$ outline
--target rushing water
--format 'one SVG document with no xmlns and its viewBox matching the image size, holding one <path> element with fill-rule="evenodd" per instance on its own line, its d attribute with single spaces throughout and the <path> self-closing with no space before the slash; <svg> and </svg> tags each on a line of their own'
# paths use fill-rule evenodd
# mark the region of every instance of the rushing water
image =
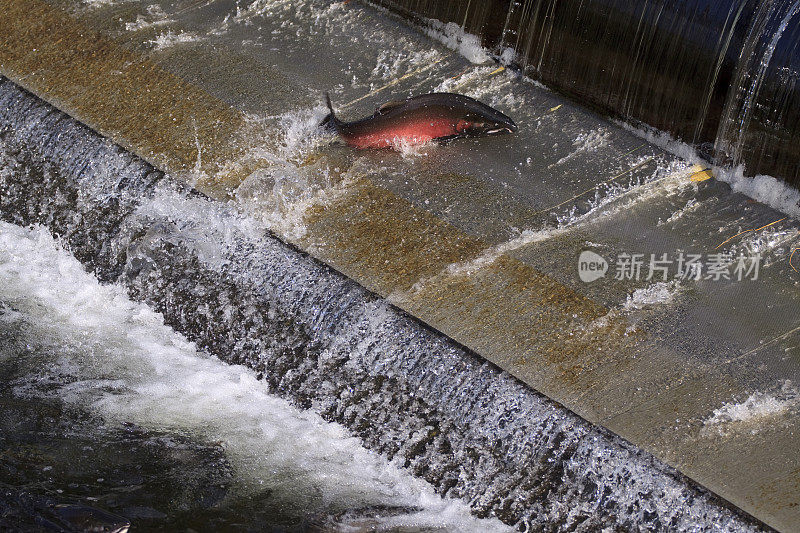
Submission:
<svg viewBox="0 0 800 533">
<path fill-rule="evenodd" d="M 265 383 L 250 369 L 229 365 L 198 351 L 194 345 L 164 325 L 161 317 L 143 304 L 131 302 L 121 286 L 102 286 L 44 230 L 0 223 L 0 412 L 0 487 L 6 490 L 0 508 L 14 508 L 9 517 L 0 516 L 0 526 L 12 527 L 38 518 L 69 523 L 64 509 L 52 505 L 95 506 L 128 518 L 141 527 L 166 529 L 190 527 L 195 530 L 331 527 L 348 525 L 395 531 L 484 531 L 501 529 L 497 521 L 472 519 L 465 504 L 441 500 L 425 482 L 416 480 L 376 454 L 367 451 L 339 425 L 326 422 L 311 411 L 300 410 L 269 394 Z"/>
<path fill-rule="evenodd" d="M 628 121 L 645 123 L 697 146 L 704 155 L 725 164 L 745 164 L 749 175 L 770 174 L 796 185 L 800 182 L 800 119 L 800 91 L 797 84 L 800 69 L 798 4 L 793 0 L 727 0 L 720 2 L 708 0 L 671 1 L 663 0 L 631 2 L 623 0 L 497 0 L 489 2 L 410 0 L 385 0 L 377 3 L 420 17 L 429 17 L 461 26 L 464 30 L 481 36 L 484 44 L 506 58 L 513 58 L 527 73 L 554 88 Z"/>
<path fill-rule="evenodd" d="M 469 503 L 470 511 L 530 530 L 625 528 L 751 532 L 758 528 L 669 467 L 532 391 L 492 365 L 404 315 L 359 286 L 270 236 L 260 222 L 234 209 L 184 191 L 159 172 L 6 81 L 0 79 L 0 214 L 7 222 L 0 233 L 4 337 L 10 339 L 3 357 L 15 367 L 1 397 L 14 415 L 3 441 L 14 461 L 4 481 L 5 507 L 18 515 L 58 520 L 52 510 L 101 519 L 97 508 L 166 530 L 176 523 L 202 529 L 259 527 L 269 519 L 282 526 L 348 522 L 366 527 L 457 530 L 501 527 L 494 521 L 472 522 L 465 505 L 438 499 L 432 491 Z M 110 285 L 101 285 L 50 237 L 54 232 L 81 263 Z M 128 297 L 151 304 L 183 338 L 164 326 L 160 316 Z M 85 472 L 81 466 L 87 453 L 98 459 Z M 54 454 L 51 441 L 73 451 Z M 182 480 L 202 480 L 200 489 Z M 337 423 L 358 437 L 368 452 Z M 155 485 L 184 488 L 156 491 Z"/>
<path fill-rule="evenodd" d="M 300 111 L 252 119 L 264 122 L 265 141 L 255 149 L 274 165 L 249 177 L 237 192 L 245 213 L 186 192 L 160 173 L 0 78 L 0 139 L 2 143 L 0 216 L 15 223 L 0 227 L 1 334 L 7 341 L 2 356 L 9 379 L 0 397 L 9 414 L 3 444 L 9 448 L 3 505 L 24 518 L 64 522 L 85 516 L 109 524 L 125 519 L 153 528 L 234 529 L 355 527 L 397 530 L 485 530 L 503 527 L 495 520 L 471 519 L 468 510 L 532 530 L 623 528 L 750 531 L 750 523 L 665 465 L 531 391 L 502 372 L 268 234 L 271 228 L 292 239 L 304 237 L 303 210 L 336 194 L 338 181 L 375 168 L 380 159 L 363 157 L 334 177 L 336 151 L 308 164 L 306 145 L 323 110 L 311 108 L 321 92 L 311 71 Z M 380 28 L 366 31 L 340 3 L 259 1 L 240 6 L 213 31 L 242 46 L 242 27 L 263 23 L 281 72 L 292 74 L 292 63 L 309 54 L 300 36 L 326 34 L 313 45 L 317 55 L 329 54 L 326 68 L 344 70 L 354 81 L 334 89 L 362 94 L 406 71 L 439 60 L 441 52 L 400 40 L 398 49 L 368 56 L 387 41 Z M 442 80 L 437 90 L 460 90 L 523 114 L 528 106 L 507 75 L 486 78 L 496 68 L 484 66 Z M 552 165 L 580 164 L 581 156 L 608 141 L 608 130 L 580 131 L 566 153 L 552 153 Z M 475 63 L 488 58 L 475 40 L 451 27 L 439 33 Z M 200 34 L 165 30 L 149 41 L 157 53 L 204 39 Z M 154 8 L 130 23 L 129 31 L 161 26 L 169 15 Z M 331 39 L 354 40 L 364 38 L 370 45 L 350 46 L 348 58 L 331 53 Z M 386 156 L 403 171 L 413 167 L 417 153 Z M 621 194 L 653 179 L 658 173 L 609 190 Z M 504 15 L 503 35 L 512 40 L 515 10 Z M 561 38 L 553 25 L 542 37 L 549 48 Z M 639 89 L 629 82 L 626 99 L 633 102 Z M 724 71 L 717 61 L 707 75 L 715 79 Z M 523 231 L 520 246 L 540 237 Z M 88 275 L 60 243 L 97 276 Z M 555 7 L 536 14 L 553 21 Z M 547 56 L 540 52 L 536 68 L 545 68 Z M 497 254 L 517 245 L 514 240 L 496 249 Z M 726 11 L 731 28 L 739 15 Z M 433 490 L 457 501 L 439 499 Z"/>
</svg>

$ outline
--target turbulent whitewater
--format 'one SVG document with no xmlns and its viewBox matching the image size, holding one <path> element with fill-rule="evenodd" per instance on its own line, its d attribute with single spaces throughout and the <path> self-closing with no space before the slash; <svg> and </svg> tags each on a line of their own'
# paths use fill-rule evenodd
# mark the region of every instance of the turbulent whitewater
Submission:
<svg viewBox="0 0 800 533">
<path fill-rule="evenodd" d="M 486 361 L 422 325 L 363 288 L 270 235 L 262 223 L 229 206 L 205 199 L 3 79 L 0 83 L 0 218 L 17 226 L 4 226 L 6 249 L 29 246 L 31 255 L 17 265 L 50 261 L 70 265 L 64 283 L 75 284 L 78 277 L 86 289 L 81 298 L 108 298 L 88 306 L 96 314 L 113 299 L 121 308 L 123 326 L 113 329 L 113 340 L 133 351 L 127 365 L 163 365 L 164 374 L 180 367 L 185 375 L 172 381 L 151 370 L 106 383 L 98 394 L 99 381 L 110 377 L 77 368 L 74 372 L 87 387 L 75 386 L 64 396 L 116 421 L 127 419 L 163 430 L 183 427 L 211 440 L 237 426 L 226 453 L 234 470 L 248 472 L 242 479 L 245 486 L 257 479 L 272 459 L 258 450 L 275 426 L 289 421 L 303 435 L 318 427 L 321 449 L 337 450 L 368 465 L 349 485 L 335 482 L 356 467 L 349 464 L 327 465 L 307 443 L 293 443 L 299 462 L 309 459 L 322 469 L 333 468 L 333 481 L 322 483 L 335 495 L 366 486 L 366 499 L 416 505 L 423 512 L 451 507 L 427 500 L 428 489 L 416 487 L 407 474 L 426 480 L 439 494 L 468 503 L 473 513 L 532 531 L 611 528 L 752 531 L 749 520 L 656 459 L 541 396 Z M 178 408 L 148 409 L 159 398 L 185 398 L 203 407 L 191 418 Z M 53 244 L 43 229 L 21 230 L 32 223 L 44 227 L 109 289 L 78 273 L 77 265 Z M 184 337 L 173 336 L 161 324 L 161 317 L 122 297 L 122 287 L 134 301 L 144 302 Z M 370 457 L 339 429 L 326 423 L 340 424 L 366 448 L 386 459 Z M 53 339 L 90 324 L 54 327 Z M 219 420 L 204 418 L 213 404 L 226 414 Z M 216 378 L 228 383 L 221 391 L 203 385 Z M 241 367 L 226 368 L 201 353 Z M 452 524 L 467 520 L 457 509 Z M 38 275 L 57 274 L 41 265 Z M 260 413 L 259 405 L 282 413 Z M 137 397 L 137 388 L 153 398 Z M 107 364 L 123 364 L 118 357 Z"/>
</svg>

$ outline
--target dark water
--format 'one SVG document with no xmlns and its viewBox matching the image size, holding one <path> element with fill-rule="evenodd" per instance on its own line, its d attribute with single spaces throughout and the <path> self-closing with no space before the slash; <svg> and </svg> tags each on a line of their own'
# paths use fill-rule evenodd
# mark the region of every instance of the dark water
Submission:
<svg viewBox="0 0 800 533">
<path fill-rule="evenodd" d="M 11 531 L 82 530 L 87 527 L 98 527 L 103 531 L 112 531 L 131 521 L 139 528 L 155 530 L 172 530 L 189 527 L 201 531 L 238 524 L 256 526 L 257 518 L 250 512 L 238 516 L 232 506 L 217 507 L 227 493 L 231 472 L 219 447 L 196 443 L 180 436 L 149 432 L 135 426 L 109 427 L 95 417 L 81 410 L 65 406 L 55 398 L 21 398 L 15 394 L 7 381 L 0 388 L 0 529 Z M 13 363 L 4 363 L 0 369 L 13 382 L 20 374 Z M 280 508 L 267 511 L 272 518 L 268 521 L 292 525 L 290 517 L 280 521 Z"/>
<path fill-rule="evenodd" d="M 495 0 L 488 2 L 413 0 L 385 0 L 378 2 L 410 15 L 419 15 L 461 25 L 468 32 L 481 35 L 485 44 L 499 53 L 508 46 L 516 52 L 516 61 L 528 74 L 554 88 L 614 116 L 633 122 L 641 122 L 668 132 L 695 146 L 707 157 L 725 165 L 745 164 L 747 175 L 770 174 L 800 186 L 800 53 L 800 4 L 795 0 L 683 0 L 650 0 L 631 2 L 624 0 Z"/>
<path fill-rule="evenodd" d="M 69 377 L 56 371 L 43 374 L 35 368 L 64 356 L 28 337 L 19 321 L 1 320 L 0 325 L 0 434 L 0 529 L 36 531 L 42 529 L 83 529 L 87 524 L 75 519 L 74 511 L 80 509 L 91 515 L 98 514 L 91 509 L 103 509 L 119 515 L 119 520 L 101 515 L 95 517 L 93 524 L 106 531 L 131 520 L 139 526 L 155 529 L 169 530 L 180 526 L 204 529 L 238 522 L 232 509 L 218 508 L 228 491 L 232 474 L 221 447 L 197 442 L 180 435 L 148 431 L 133 424 L 107 425 L 103 419 L 79 406 L 64 404 L 58 394 Z M 2 304 L 0 315 L 19 314 Z M 280 517 L 280 510 L 273 510 L 270 514 Z"/>
<path fill-rule="evenodd" d="M 68 320 L 58 324 L 58 314 L 65 309 L 81 314 L 88 325 L 95 320 L 91 312 L 65 299 L 66 308 L 55 309 L 52 299 L 31 297 L 11 303 L 0 301 L 0 531 L 124 531 L 130 524 L 134 531 L 334 531 L 350 528 L 354 531 L 477 531 L 497 529 L 498 523 L 488 522 L 479 527 L 466 511 L 436 509 L 450 516 L 437 518 L 421 506 L 406 505 L 414 485 L 398 487 L 403 477 L 380 470 L 380 461 L 357 465 L 358 453 L 341 455 L 341 446 L 358 447 L 352 439 L 326 440 L 324 427 L 319 429 L 321 454 L 311 457 L 304 448 L 309 437 L 296 427 L 307 423 L 302 413 L 278 402 L 264 408 L 284 409 L 278 416 L 231 421 L 239 430 L 213 431 L 215 413 L 176 388 L 156 398 L 142 399 L 143 394 L 155 395 L 170 383 L 163 374 L 186 375 L 162 339 L 152 338 L 153 361 L 142 360 L 142 354 L 119 338 L 92 339 L 92 327 L 81 328 Z M 9 254 L 19 255 L 7 225 L 0 228 L 0 275 L 6 295 L 25 291 L 25 284 L 9 275 Z M 226 389 L 236 386 L 219 364 L 204 369 L 212 374 L 206 396 L 226 397 Z M 364 470 L 355 491 L 337 490 L 331 486 L 353 484 L 342 475 L 350 470 Z M 97 303 L 103 301 L 103 290 L 88 284 L 80 292 Z M 183 420 L 178 422 L 151 412 L 162 402 Z M 328 485 L 315 474 L 303 475 L 310 466 L 334 479 Z M 124 324 L 121 330 L 137 336 L 143 332 Z M 62 282 L 80 286 L 82 280 L 65 276 Z M 184 345 L 184 356 L 201 358 Z M 271 455 L 283 455 L 281 460 L 258 460 Z M 352 466 L 338 464 L 347 459 L 355 461 Z M 166 368 L 153 371 L 152 361 Z M 54 293 L 70 292 L 56 287 Z M 58 277 L 48 280 L 57 286 Z"/>
<path fill-rule="evenodd" d="M 446 527 L 384 527 L 381 521 L 393 516 L 410 514 L 414 509 L 386 506 L 331 512 L 298 512 L 297 506 L 285 506 L 275 491 L 267 488 L 259 494 L 229 498 L 232 479 L 235 475 L 221 445 L 198 442 L 187 436 L 151 431 L 134 425 L 108 426 L 103 420 L 80 409 L 66 406 L 55 398 L 21 398 L 4 382 L 0 391 L 0 531 L 119 531 L 130 523 L 135 531 L 333 531 L 359 524 L 385 531 L 447 531 Z M 0 371 L 13 380 L 20 376 L 12 364 L 1 364 Z"/>
</svg>

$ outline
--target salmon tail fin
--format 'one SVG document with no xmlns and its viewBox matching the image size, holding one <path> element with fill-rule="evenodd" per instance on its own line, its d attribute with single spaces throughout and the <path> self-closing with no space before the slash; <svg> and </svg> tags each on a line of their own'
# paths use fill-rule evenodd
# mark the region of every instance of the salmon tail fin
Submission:
<svg viewBox="0 0 800 533">
<path fill-rule="evenodd" d="M 326 103 L 329 110 L 329 114 L 324 118 L 320 124 L 320 127 L 326 129 L 333 131 L 337 131 L 339 122 L 335 115 L 330 98 L 329 94 L 327 91 L 325 94 Z"/>
<path fill-rule="evenodd" d="M 330 111 L 331 115 L 334 115 L 334 112 L 329 94 L 327 91 L 325 94 L 326 104 L 328 108 Z"/>
</svg>

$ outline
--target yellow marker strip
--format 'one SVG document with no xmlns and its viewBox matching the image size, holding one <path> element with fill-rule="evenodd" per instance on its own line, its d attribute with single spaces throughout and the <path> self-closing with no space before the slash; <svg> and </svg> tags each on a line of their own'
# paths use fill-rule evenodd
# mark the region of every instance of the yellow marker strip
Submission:
<svg viewBox="0 0 800 533">
<path fill-rule="evenodd" d="M 423 66 L 400 77 L 350 102 L 339 107 L 342 108 L 347 108 L 362 100 L 374 95 L 384 90 L 397 84 L 403 80 L 420 73 L 431 68 L 445 59 L 447 55 L 433 62 Z"/>
<path fill-rule="evenodd" d="M 729 242 L 735 238 L 746 233 L 752 232 L 756 232 L 778 223 L 784 220 L 789 217 L 785 217 L 775 221 L 759 228 L 747 230 L 741 232 L 733 236 L 717 246 L 715 249 L 717 249 Z"/>
<path fill-rule="evenodd" d="M 733 239 L 743 234 L 750 232 L 754 230 L 746 230 L 744 231 L 739 233 L 733 236 L 717 246 L 717 247 L 714 248 L 717 249 Z"/>
<path fill-rule="evenodd" d="M 754 230 L 752 231 L 758 231 L 767 227 L 771 226 L 780 222 L 787 219 L 789 217 L 785 217 L 781 219 L 780 219 L 768 224 Z"/>
<path fill-rule="evenodd" d="M 632 149 L 628 152 L 622 155 L 624 156 L 621 157 L 625 157 L 647 146 L 646 142 L 645 144 L 640 145 Z M 557 106 L 560 107 L 562 106 Z"/>
<path fill-rule="evenodd" d="M 556 106 L 549 109 L 549 112 L 553 112 L 558 110 L 559 109 L 564 105 L 562 104 L 560 104 Z"/>
<path fill-rule="evenodd" d="M 503 72 L 506 68 L 505 66 L 502 66 L 497 69 L 489 73 L 488 76 L 492 76 L 499 73 Z"/>
<path fill-rule="evenodd" d="M 588 193 L 596 190 L 600 185 L 608 183 L 643 166 L 653 161 L 655 159 L 651 157 L 644 161 L 620 173 L 613 177 L 598 183 L 592 187 L 583 191 L 568 199 L 558 204 L 533 213 L 533 216 L 554 210 Z M 637 148 L 628 153 L 631 153 L 639 148 Z"/>
<path fill-rule="evenodd" d="M 470 70 L 469 66 L 468 68 L 467 68 L 455 75 L 450 78 L 451 79 L 457 79 Z"/>
<path fill-rule="evenodd" d="M 789 261 L 790 265 L 795 271 L 796 272 L 800 273 L 800 269 L 799 271 L 793 264 L 792 259 L 795 253 L 799 248 L 794 248 L 790 256 Z"/>
<path fill-rule="evenodd" d="M 709 180 L 709 179 L 713 178 L 710 168 L 706 168 L 695 173 L 691 175 L 690 180 L 697 183 Z"/>
</svg>

